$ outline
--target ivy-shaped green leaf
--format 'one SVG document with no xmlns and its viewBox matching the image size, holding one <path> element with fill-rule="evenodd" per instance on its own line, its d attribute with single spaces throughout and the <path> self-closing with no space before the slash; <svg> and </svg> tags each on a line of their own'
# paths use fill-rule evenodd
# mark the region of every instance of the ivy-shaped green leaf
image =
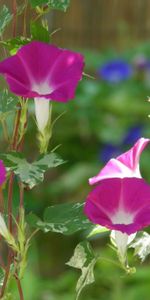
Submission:
<svg viewBox="0 0 150 300">
<path fill-rule="evenodd" d="M 45 209 L 43 221 L 41 221 L 38 217 L 33 214 L 29 214 L 27 222 L 28 222 L 31 227 L 33 227 L 41 229 L 45 232 L 51 231 L 53 232 L 57 232 L 66 235 L 70 235 L 78 231 L 83 230 L 91 230 L 96 226 L 92 224 L 83 213 L 83 209 L 84 203 L 64 203 L 66 204 L 61 204 L 53 206 L 51 206 Z"/>
<path fill-rule="evenodd" d="M 4 4 L 0 11 L 0 36 L 2 35 L 6 27 L 10 22 L 12 19 L 12 15 L 9 10 L 7 6 L 5 5 Z"/>
<path fill-rule="evenodd" d="M 95 280 L 93 271 L 95 264 L 97 260 L 91 247 L 89 243 L 90 242 L 84 241 L 82 242 L 76 246 L 73 256 L 71 258 L 66 264 L 74 268 L 81 269 L 82 274 L 81 275 L 77 283 L 76 288 L 77 295 L 76 300 L 78 299 L 82 290 L 85 286 L 90 284 L 94 282 Z"/>
<path fill-rule="evenodd" d="M 146 232 L 139 232 L 139 235 L 138 233 L 136 240 L 131 243 L 130 248 L 134 248 L 135 250 L 134 254 L 138 256 L 141 260 L 143 262 L 150 253 L 150 235 Z"/>
<path fill-rule="evenodd" d="M 56 167 L 64 163 L 64 162 L 57 154 L 53 153 L 49 153 L 45 155 L 41 155 L 40 158 L 32 163 L 29 163 L 23 155 L 22 153 L 11 152 L 4 154 L 0 154 L 0 159 L 2 159 L 7 169 L 8 170 L 12 170 L 15 174 L 19 176 L 20 180 L 31 188 L 32 188 L 36 185 L 44 180 L 44 174 L 47 170 L 51 168 Z"/>
<path fill-rule="evenodd" d="M 14 95 L 7 91 L 9 90 L 6 89 L 1 92 L 0 93 L 0 119 L 6 118 L 8 114 L 9 114 L 16 109 L 16 106 L 18 102 L 18 98 Z"/>
<path fill-rule="evenodd" d="M 38 23 L 31 23 L 30 29 L 32 37 L 32 40 L 43 41 L 41 42 L 49 43 L 50 39 L 50 36 L 48 30 L 40 24 Z"/>
<path fill-rule="evenodd" d="M 11 55 L 17 54 L 16 53 L 21 46 L 28 44 L 31 40 L 32 39 L 26 38 L 25 38 L 21 36 L 22 37 L 18 37 L 11 39 L 9 39 L 5 41 L 0 41 L 0 43 L 4 46 L 9 50 Z"/>
<path fill-rule="evenodd" d="M 48 5 L 50 8 L 59 10 L 66 11 L 70 3 L 70 0 L 30 0 L 30 2 L 33 8 L 34 7 L 42 5 Z"/>
</svg>

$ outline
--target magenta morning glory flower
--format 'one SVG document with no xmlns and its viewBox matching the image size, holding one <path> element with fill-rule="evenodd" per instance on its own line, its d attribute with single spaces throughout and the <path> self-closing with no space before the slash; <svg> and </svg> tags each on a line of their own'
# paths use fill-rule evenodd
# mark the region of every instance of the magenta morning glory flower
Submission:
<svg viewBox="0 0 150 300">
<path fill-rule="evenodd" d="M 2 185 L 6 179 L 6 170 L 4 165 L 1 159 L 0 161 L 0 185 Z"/>
<path fill-rule="evenodd" d="M 132 177 L 141 178 L 141 176 L 139 166 L 139 162 L 140 156 L 142 152 L 146 146 L 150 141 L 150 139 L 140 138 L 131 149 L 114 159 L 115 158 L 110 159 L 103 169 L 99 172 L 97 176 L 94 177 L 89 179 L 89 184 L 92 185 L 97 183 L 102 180 L 112 178 L 117 178 Z"/>
<path fill-rule="evenodd" d="M 104 180 L 96 186 L 88 195 L 84 210 L 85 213 L 88 217 L 94 224 L 98 224 L 106 227 L 112 230 L 120 231 L 129 235 L 136 232 L 149 225 L 150 225 L 150 186 L 143 179 L 137 178 L 115 178 Z"/>
<path fill-rule="evenodd" d="M 17 53 L 1 62 L 0 63 L 0 74 L 4 74 L 11 91 L 15 94 L 27 98 L 35 98 L 35 108 L 37 121 L 39 125 L 39 128 L 42 132 L 47 123 L 49 116 L 49 100 L 64 102 L 66 102 L 75 97 L 75 92 L 78 82 L 82 77 L 82 73 L 84 64 L 84 60 L 82 55 L 69 50 L 59 48 L 55 46 L 41 42 L 35 41 L 21 47 Z"/>
<path fill-rule="evenodd" d="M 143 179 L 139 178 L 112 178 L 110 179 L 106 179 L 99 183 L 88 195 L 84 209 L 84 212 L 87 216 L 94 224 L 98 224 L 106 227 L 112 231 L 111 236 L 114 241 L 113 243 L 117 246 L 119 258 L 121 263 L 125 266 L 127 261 L 126 258 L 126 253 L 128 244 L 135 238 L 136 232 L 149 225 L 150 225 L 150 186 Z"/>
</svg>

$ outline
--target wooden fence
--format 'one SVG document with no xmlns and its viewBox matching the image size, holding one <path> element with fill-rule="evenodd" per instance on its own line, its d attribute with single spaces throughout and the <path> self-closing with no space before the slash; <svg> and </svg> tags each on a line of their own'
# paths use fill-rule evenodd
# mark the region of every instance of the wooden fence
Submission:
<svg viewBox="0 0 150 300">
<path fill-rule="evenodd" d="M 56 43 L 60 44 L 63 46 L 67 45 L 75 47 L 75 46 L 93 48 L 103 48 L 109 46 L 113 46 L 119 48 L 123 48 L 136 43 L 137 42 L 150 39 L 150 0 L 71 0 L 71 5 L 66 14 L 55 12 L 53 15 L 53 29 L 57 28 L 61 28 L 61 31 L 56 34 L 54 38 Z"/>
<path fill-rule="evenodd" d="M 62 28 L 53 37 L 53 42 L 61 46 L 70 47 L 85 47 L 95 49 L 106 48 L 112 46 L 120 49 L 144 40 L 150 40 L 150 0 L 70 0 L 71 4 L 66 13 L 56 11 L 51 13 L 48 17 L 51 30 Z M 3 3 L 12 7 L 12 0 L 0 0 L 0 10 Z M 19 5 L 23 0 L 17 0 Z M 20 23 L 20 29 L 21 27 L 21 21 Z"/>
</svg>

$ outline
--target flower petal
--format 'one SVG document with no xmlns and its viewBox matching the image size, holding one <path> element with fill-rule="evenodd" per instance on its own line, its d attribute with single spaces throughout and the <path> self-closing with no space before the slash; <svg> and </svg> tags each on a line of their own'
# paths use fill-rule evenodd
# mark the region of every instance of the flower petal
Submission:
<svg viewBox="0 0 150 300">
<path fill-rule="evenodd" d="M 4 60 L 0 64 L 0 73 L 4 74 L 12 92 L 24 97 L 44 97 L 48 99 L 65 102 L 74 97 L 75 90 L 78 83 L 82 76 L 82 72 L 84 64 L 82 55 L 68 50 L 59 48 L 55 46 L 40 42 L 34 41 L 20 48 L 16 55 Z"/>
<path fill-rule="evenodd" d="M 150 139 L 140 138 L 132 148 L 128 151 L 119 156 L 115 159 L 111 159 L 106 165 L 98 174 L 98 175 L 94 177 L 89 179 L 89 184 L 92 185 L 97 183 L 102 180 L 109 178 L 115 178 L 134 177 L 141 178 L 141 176 L 139 168 L 139 162 L 140 156 L 142 152 L 146 146 L 150 141 Z"/>
<path fill-rule="evenodd" d="M 150 225 L 150 186 L 143 179 L 135 178 L 116 178 L 114 179 L 108 179 L 103 181 L 94 188 L 88 196 L 85 206 L 84 211 L 88 217 L 94 224 L 98 224 L 106 227 L 113 230 L 118 230 L 124 233 L 131 234 L 142 229 L 144 227 Z"/>
<path fill-rule="evenodd" d="M 117 159 L 129 168 L 133 170 L 136 170 L 138 166 L 139 162 L 140 156 L 142 152 L 146 146 L 150 141 L 150 139 L 140 138 L 130 150 L 117 157 Z"/>
</svg>

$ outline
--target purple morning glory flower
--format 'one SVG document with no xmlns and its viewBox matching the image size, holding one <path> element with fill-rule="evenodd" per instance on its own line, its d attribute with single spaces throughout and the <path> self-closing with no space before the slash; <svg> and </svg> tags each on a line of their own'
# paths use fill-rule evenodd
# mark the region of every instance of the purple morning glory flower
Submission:
<svg viewBox="0 0 150 300">
<path fill-rule="evenodd" d="M 47 123 L 49 116 L 49 100 L 52 100 L 62 102 L 66 102 L 73 98 L 74 98 L 77 85 L 79 81 L 82 77 L 82 73 L 84 65 L 84 59 L 81 54 L 68 50 L 59 48 L 55 46 L 41 42 L 35 41 L 21 47 L 17 53 L 1 62 L 0 63 L 0 74 L 4 74 L 11 91 L 15 94 L 27 98 L 35 98 L 35 109 L 37 121 L 40 130 L 43 131 Z"/>
<path fill-rule="evenodd" d="M 101 78 L 106 81 L 113 84 L 118 83 L 131 77 L 133 72 L 132 69 L 132 67 L 125 61 L 120 59 L 116 59 L 108 62 L 104 64 L 99 68 L 98 73 Z"/>
</svg>

